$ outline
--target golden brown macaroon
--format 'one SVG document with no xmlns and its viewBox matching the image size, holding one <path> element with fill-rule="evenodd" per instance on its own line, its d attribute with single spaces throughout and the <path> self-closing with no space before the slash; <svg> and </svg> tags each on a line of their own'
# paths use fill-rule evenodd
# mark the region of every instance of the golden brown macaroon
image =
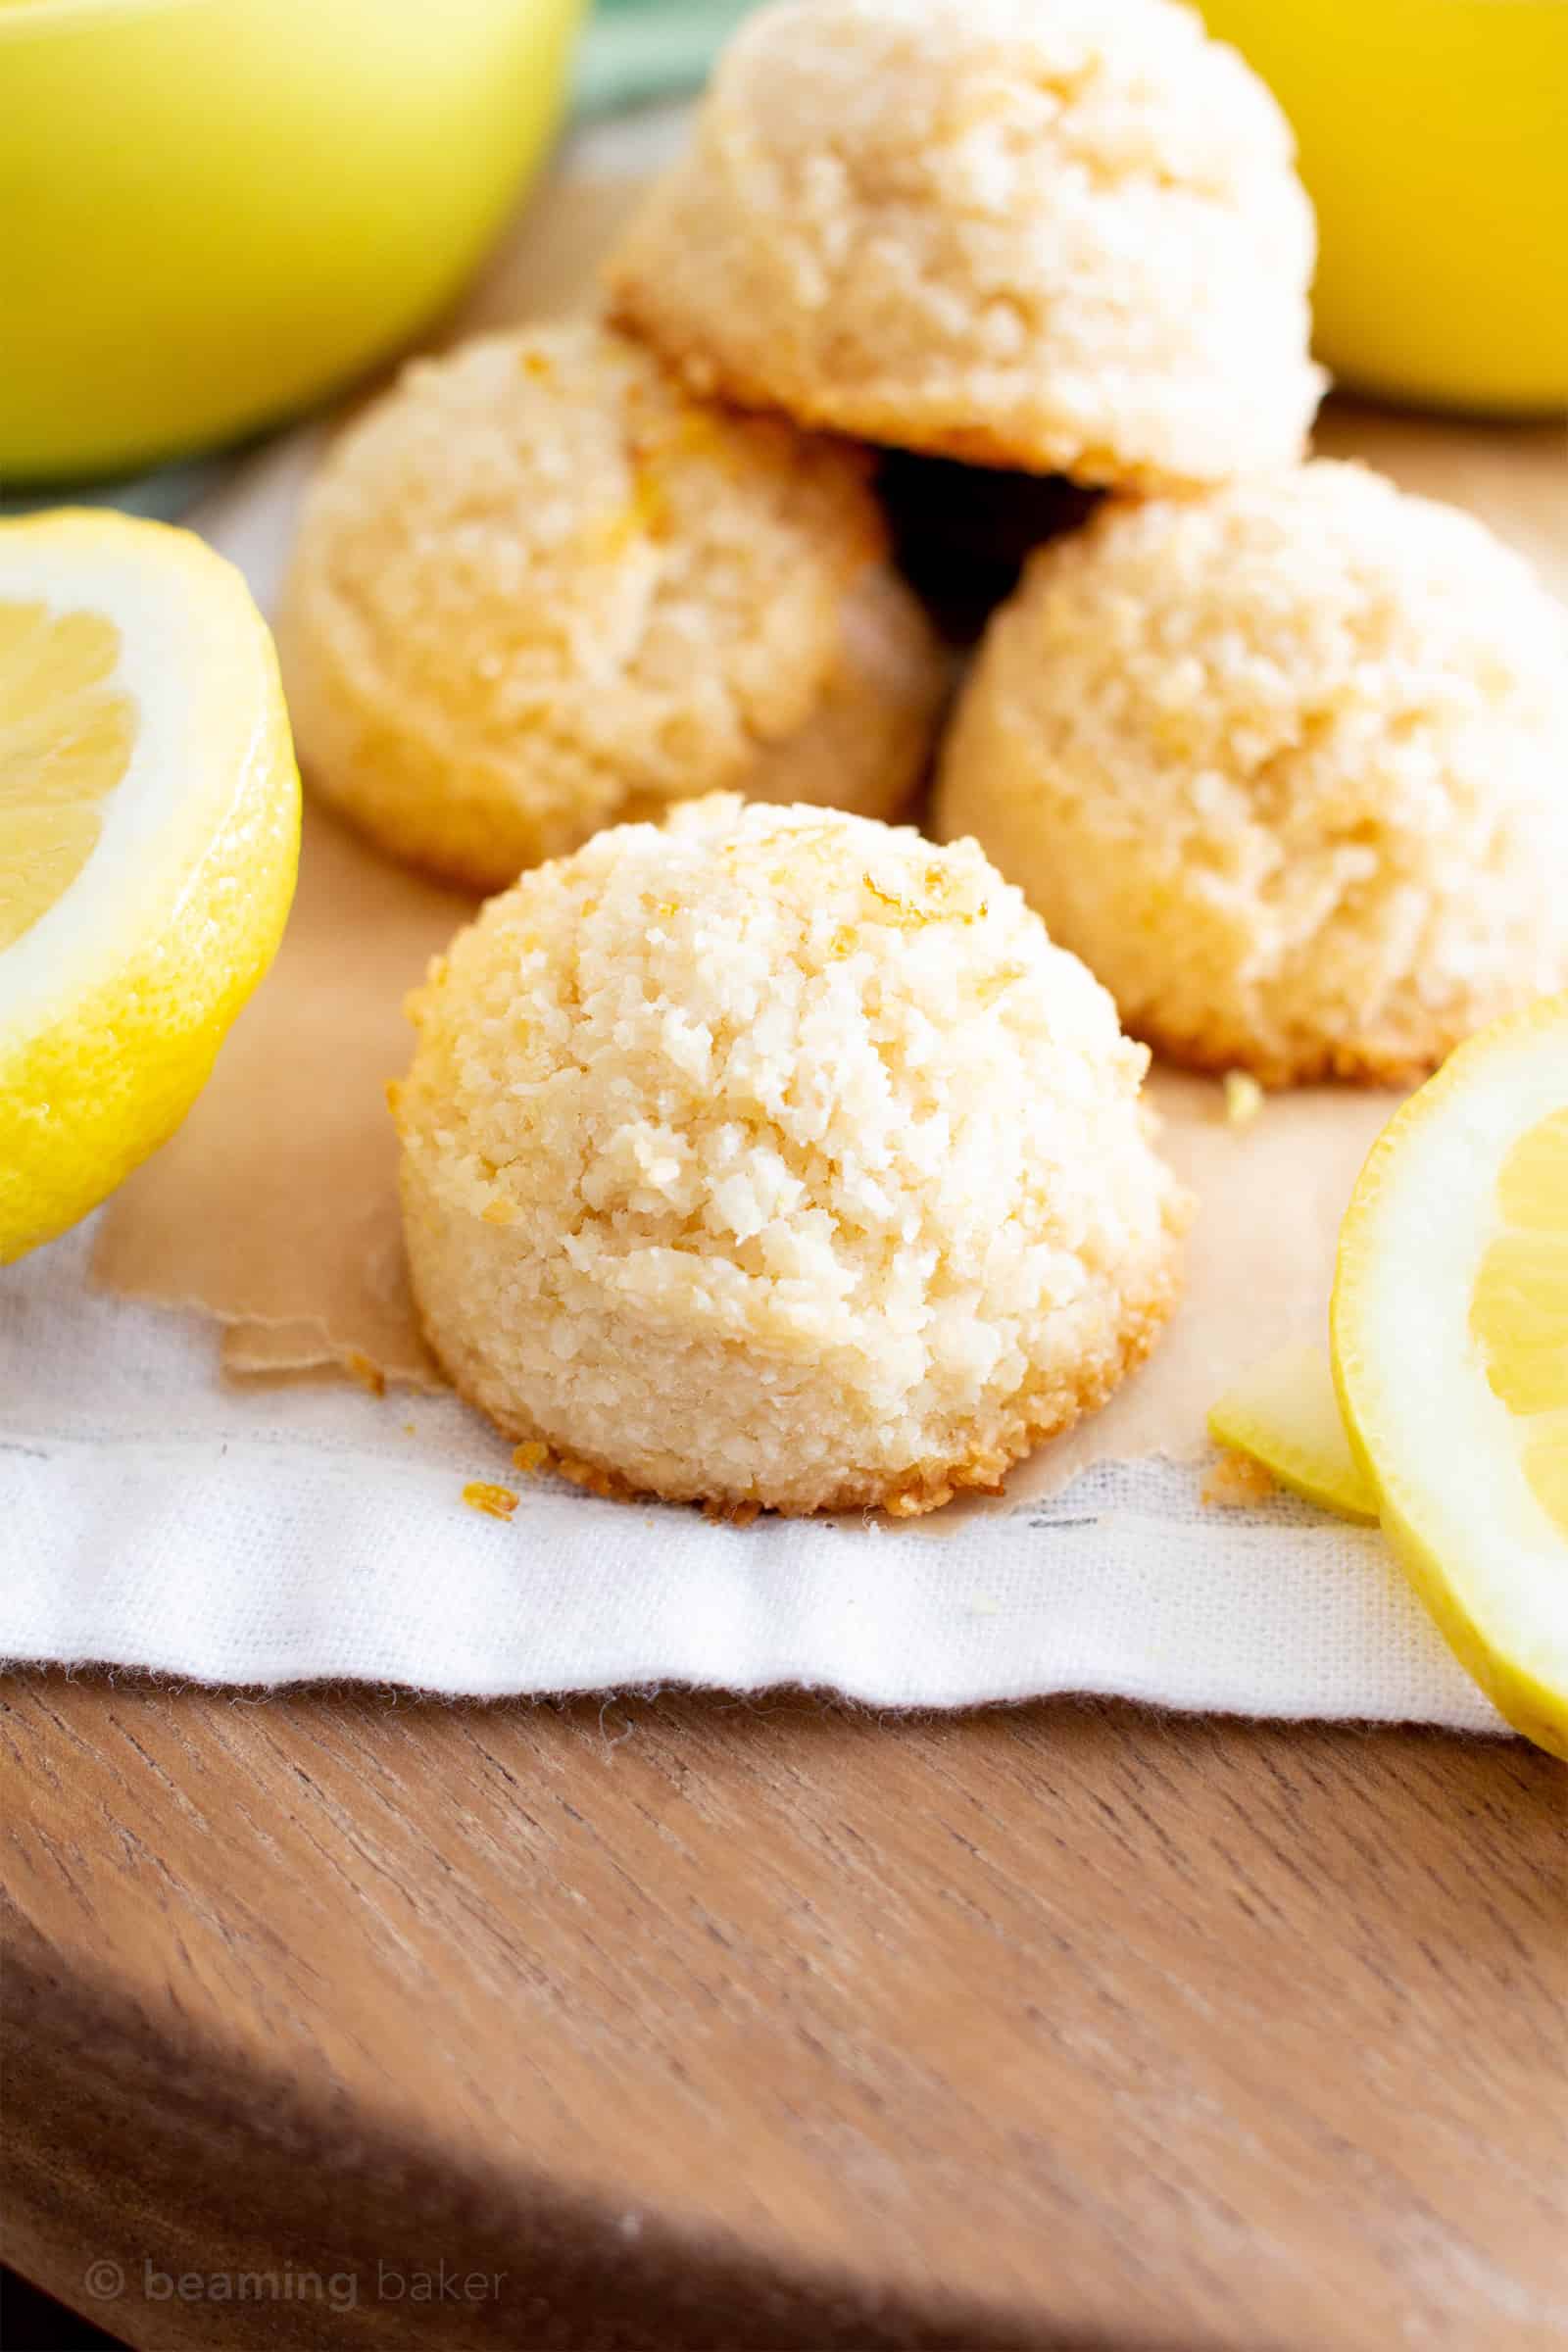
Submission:
<svg viewBox="0 0 1568 2352">
<path fill-rule="evenodd" d="M 1152 1345 L 1176 1296 L 1184 1198 L 1152 1149 L 1139 1093 L 1148 1054 L 1121 1037 L 1109 998 L 969 844 L 941 851 L 910 830 L 813 808 L 770 808 L 717 796 L 674 810 L 664 826 L 620 826 L 523 877 L 461 934 L 411 1006 L 419 1045 L 396 1101 L 409 1260 L 423 1329 L 459 1389 L 508 1432 L 600 1491 L 798 1512 L 869 1505 L 919 1513 L 964 1487 L 993 1488 L 1029 1448 L 1100 1404 Z"/>
<path fill-rule="evenodd" d="M 749 18 L 719 61 L 687 153 L 652 191 L 612 259 L 607 275 L 614 316 L 653 342 L 698 387 L 872 440 L 987 466 L 1064 473 L 1085 484 L 1143 488 L 1209 482 L 1298 455 L 1322 387 L 1307 351 L 1315 228 L 1283 115 L 1258 77 L 1176 0 L 779 0 Z"/>
<path fill-rule="evenodd" d="M 1328 1077 L 1413 1083 L 1475 1028 L 1568 979 L 1568 617 L 1520 560 L 1469 514 L 1401 492 L 1367 468 L 1321 461 L 1193 499 L 1107 510 L 1084 532 L 1041 552 L 990 627 L 945 751 L 934 820 L 942 836 L 972 835 L 1114 994 L 1126 1025 L 1174 1059 L 1213 1069 L 1244 1068 L 1274 1087 Z"/>
<path fill-rule="evenodd" d="M 504 886 L 524 866 L 573 848 L 602 825 L 714 787 L 893 814 L 908 798 L 923 768 L 946 682 L 943 661 L 915 601 L 887 564 L 886 532 L 859 453 L 772 419 L 743 418 L 691 400 L 643 348 L 590 322 L 489 337 L 414 367 L 335 443 L 309 494 L 279 621 L 279 648 L 301 761 L 314 788 L 395 857 L 478 890 Z"/>
</svg>

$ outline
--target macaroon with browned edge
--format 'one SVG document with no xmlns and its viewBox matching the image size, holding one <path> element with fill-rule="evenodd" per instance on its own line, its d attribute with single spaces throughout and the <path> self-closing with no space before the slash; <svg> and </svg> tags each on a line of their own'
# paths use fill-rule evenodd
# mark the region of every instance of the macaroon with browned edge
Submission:
<svg viewBox="0 0 1568 2352">
<path fill-rule="evenodd" d="M 602 1493 L 800 1512 L 865 1506 L 923 1513 L 964 1488 L 993 1489 L 1029 1449 L 1101 1404 L 1152 1346 L 1175 1298 L 1186 1200 L 1153 1150 L 1140 1089 L 1148 1054 L 1121 1036 L 1108 996 L 969 844 L 939 850 L 912 831 L 810 808 L 770 808 L 717 796 L 675 809 L 665 824 L 615 827 L 489 903 L 411 1003 L 419 1042 L 408 1079 L 394 1091 L 410 1267 L 424 1333 L 461 1392 L 529 1450 Z"/>
<path fill-rule="evenodd" d="M 1127 1026 L 1172 1059 L 1210 1070 L 1245 1069 L 1271 1087 L 1329 1078 L 1413 1084 L 1476 1028 L 1568 980 L 1568 615 L 1520 560 L 1469 514 L 1402 492 L 1367 468 L 1320 461 L 1195 498 L 1109 508 L 1084 532 L 1039 552 L 1012 600 L 994 617 L 946 748 L 934 814 L 941 835 L 972 835 L 1112 992 Z"/>
<path fill-rule="evenodd" d="M 608 283 L 614 316 L 654 344 L 697 389 L 876 442 L 964 461 L 1140 490 L 1205 483 L 1298 456 L 1324 382 L 1307 352 L 1315 229 L 1285 118 L 1261 80 L 1176 0 L 778 0 L 749 17 L 718 63 L 687 151 L 650 193 L 610 262 Z"/>
<path fill-rule="evenodd" d="M 692 399 L 643 347 L 592 323 L 572 322 L 477 340 L 439 360 L 418 362 L 336 442 L 310 490 L 277 632 L 301 760 L 310 786 L 391 855 L 463 886 L 500 889 L 527 865 L 573 849 L 599 827 L 721 786 L 772 801 L 827 802 L 883 816 L 901 811 L 922 773 L 948 680 L 944 659 L 912 594 L 896 575 L 863 454 L 771 418 L 744 418 Z"/>
</svg>

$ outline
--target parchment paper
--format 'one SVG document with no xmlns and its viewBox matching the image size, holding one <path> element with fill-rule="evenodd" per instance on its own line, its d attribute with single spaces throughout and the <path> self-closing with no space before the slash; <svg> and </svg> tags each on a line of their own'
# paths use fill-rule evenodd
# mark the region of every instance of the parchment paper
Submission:
<svg viewBox="0 0 1568 2352">
<path fill-rule="evenodd" d="M 326 1365 L 366 1381 L 434 1385 L 407 1297 L 395 1190 L 395 1143 L 383 1092 L 410 1055 L 401 1001 L 470 906 L 385 861 L 315 808 L 307 816 L 299 894 L 278 961 L 224 1048 L 213 1080 L 180 1134 L 119 1194 L 103 1223 L 94 1268 L 97 1283 L 135 1298 L 201 1307 L 223 1324 L 222 1364 L 231 1375 L 317 1373 Z M 1217 1085 L 1159 1072 L 1152 1083 L 1171 1158 L 1199 1195 L 1187 1298 L 1153 1361 L 1102 1414 L 1013 1476 L 1008 1502 L 1054 1492 L 1090 1464 L 1200 1452 L 1208 1406 L 1237 1373 L 1284 1341 L 1321 1334 L 1337 1228 L 1359 1163 L 1396 1099 L 1329 1089 L 1270 1098 L 1251 1125 L 1230 1126 Z M 1557 494 L 1543 493 L 1539 450 L 1557 445 L 1547 428 L 1485 433 L 1341 408 L 1327 416 L 1320 442 L 1336 454 L 1364 454 L 1409 486 L 1473 506 L 1568 591 L 1568 445 Z M 632 182 L 574 179 L 548 190 L 450 332 L 571 306 L 591 298 L 593 262 L 636 195 Z M 300 489 L 318 444 L 307 435 L 275 451 L 195 518 L 270 602 L 287 546 Z"/>
</svg>

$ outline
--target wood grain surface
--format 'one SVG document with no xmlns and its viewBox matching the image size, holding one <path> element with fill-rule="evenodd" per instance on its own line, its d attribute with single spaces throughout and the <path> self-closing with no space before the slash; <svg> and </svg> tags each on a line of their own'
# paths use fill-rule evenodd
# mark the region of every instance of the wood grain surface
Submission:
<svg viewBox="0 0 1568 2352">
<path fill-rule="evenodd" d="M 1520 1743 L 1244 1726 L 1066 1705 L 893 1724 L 798 1697 L 760 1707 L 683 1696 L 564 1706 L 446 1706 L 359 1691 L 245 1698 L 44 1676 L 9 1682 L 3 1712 L 9 2260 L 150 2352 L 247 2346 L 826 2347 L 836 2345 L 1538 2348 L 1568 2339 L 1568 1774 Z M 444 2266 L 474 2292 L 416 2305 L 411 2283 Z M 94 2300 L 91 2264 L 118 2265 L 124 2291 Z"/>
</svg>

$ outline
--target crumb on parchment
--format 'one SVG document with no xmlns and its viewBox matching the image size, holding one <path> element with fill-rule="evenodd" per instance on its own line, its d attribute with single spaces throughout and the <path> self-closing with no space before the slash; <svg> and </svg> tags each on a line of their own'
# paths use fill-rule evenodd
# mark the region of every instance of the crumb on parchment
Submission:
<svg viewBox="0 0 1568 2352">
<path fill-rule="evenodd" d="M 1257 1117 L 1263 1106 L 1265 1099 L 1263 1091 L 1257 1080 L 1250 1073 L 1239 1069 L 1226 1071 L 1223 1082 L 1225 1119 L 1230 1126 L 1240 1129 L 1250 1125 Z"/>
<path fill-rule="evenodd" d="M 1201 1499 L 1205 1505 L 1221 1507 L 1243 1507 L 1268 1500 L 1277 1491 L 1275 1479 L 1263 1464 L 1239 1451 L 1227 1450 L 1221 1454 L 1206 1475 L 1201 1490 Z"/>
</svg>

